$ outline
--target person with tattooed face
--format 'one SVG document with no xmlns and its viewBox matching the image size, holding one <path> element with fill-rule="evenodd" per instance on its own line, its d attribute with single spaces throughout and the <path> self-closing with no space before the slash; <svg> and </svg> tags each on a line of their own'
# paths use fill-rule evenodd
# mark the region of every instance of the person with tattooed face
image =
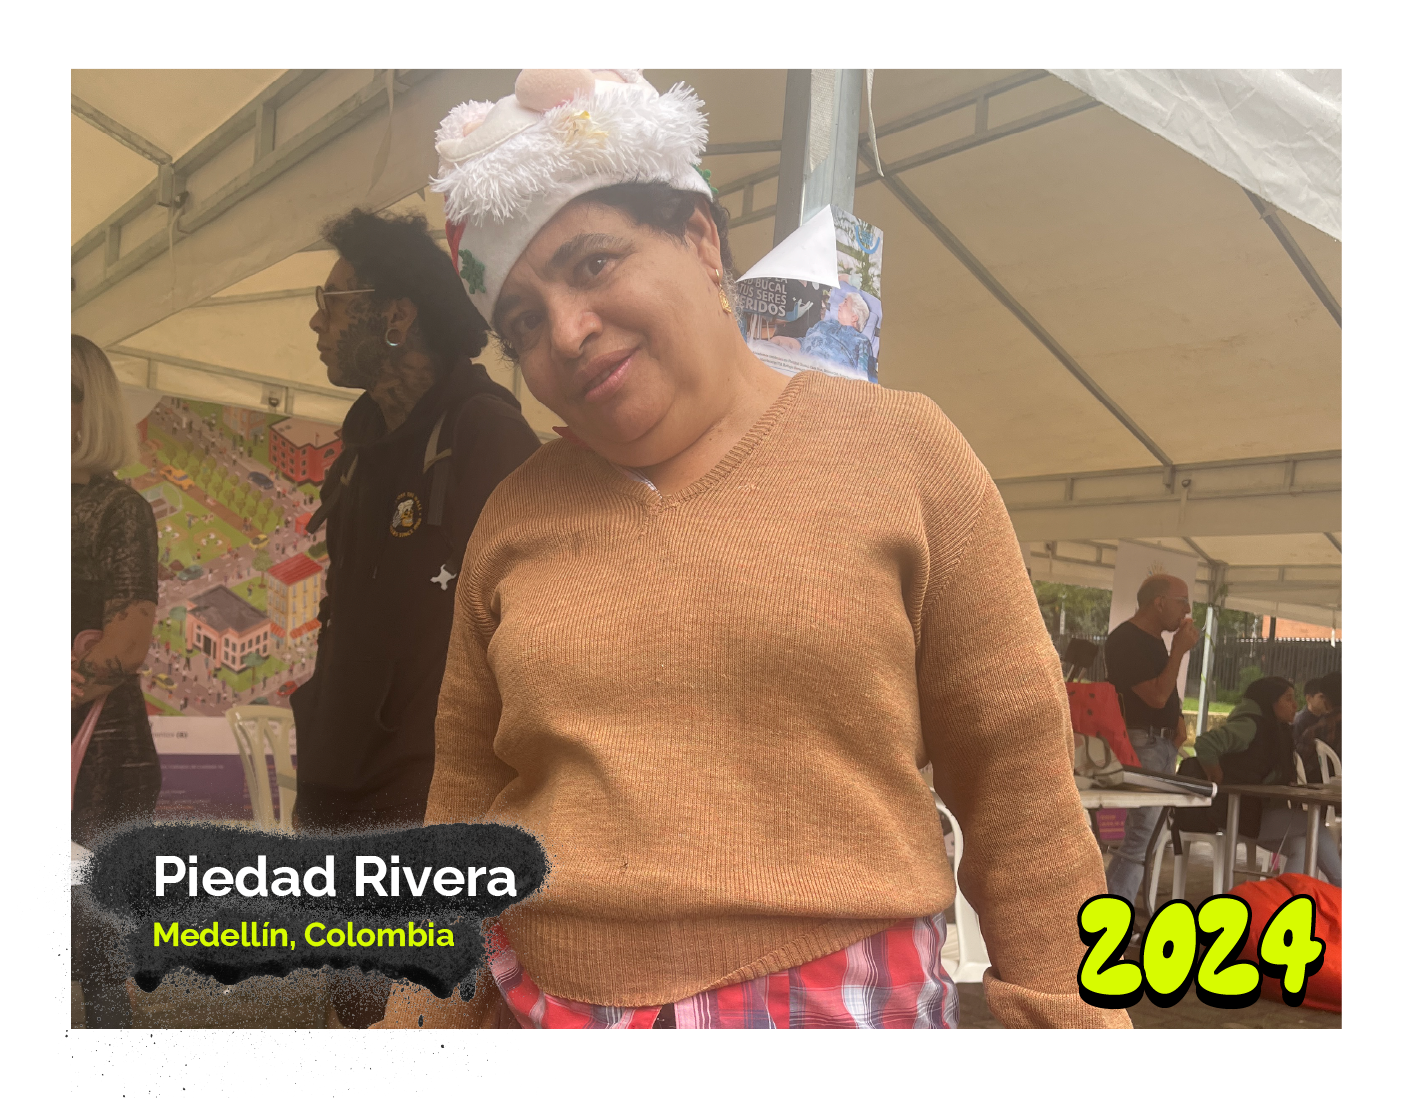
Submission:
<svg viewBox="0 0 1413 1098">
<path fill-rule="evenodd" d="M 463 547 L 490 491 L 540 445 L 513 396 L 470 360 L 487 345 L 487 327 L 471 304 L 448 256 L 436 245 L 422 216 L 393 217 L 355 210 L 327 226 L 323 236 L 340 254 L 316 295 L 317 308 L 309 323 L 331 384 L 365 391 L 346 417 L 341 433 L 343 450 L 325 478 L 311 533 L 326 525 L 330 563 L 314 677 L 292 697 L 298 723 L 300 782 L 295 821 L 305 827 L 335 830 L 420 823 L 431 774 L 435 710 Z"/>
<path fill-rule="evenodd" d="M 137 439 L 117 377 L 104 352 L 87 338 L 71 336 L 72 419 L 71 424 L 71 642 L 87 631 L 102 635 L 83 655 L 71 657 L 71 738 L 77 735 L 93 705 L 103 705 L 73 789 L 70 833 L 75 843 L 90 849 L 108 828 L 133 820 L 150 819 L 161 787 L 161 772 L 138 676 L 151 643 L 157 600 L 158 538 L 152 508 L 138 492 L 116 479 L 113 472 L 137 460 Z M 121 952 L 98 923 L 74 909 L 74 973 L 83 988 L 86 1022 L 90 1028 L 125 1028 L 131 1019 Z"/>
</svg>

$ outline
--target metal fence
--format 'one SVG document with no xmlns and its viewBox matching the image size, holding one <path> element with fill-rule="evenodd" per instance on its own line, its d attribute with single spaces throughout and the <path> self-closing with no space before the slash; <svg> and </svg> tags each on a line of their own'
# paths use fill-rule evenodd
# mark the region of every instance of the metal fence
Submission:
<svg viewBox="0 0 1413 1098">
<path fill-rule="evenodd" d="M 1259 677 L 1280 676 L 1295 682 L 1298 693 L 1307 680 L 1342 669 L 1342 644 L 1321 640 L 1287 639 L 1233 639 L 1219 641 L 1215 647 L 1212 672 L 1212 686 L 1217 700 L 1235 700 L 1250 682 Z M 1098 645 L 1100 652 L 1085 677 L 1092 681 L 1102 681 L 1107 677 L 1103 649 L 1105 635 L 1060 634 L 1051 636 L 1057 651 L 1062 657 L 1070 639 L 1082 639 Z M 1200 644 L 1190 662 L 1186 696 L 1196 698 L 1200 689 Z"/>
</svg>

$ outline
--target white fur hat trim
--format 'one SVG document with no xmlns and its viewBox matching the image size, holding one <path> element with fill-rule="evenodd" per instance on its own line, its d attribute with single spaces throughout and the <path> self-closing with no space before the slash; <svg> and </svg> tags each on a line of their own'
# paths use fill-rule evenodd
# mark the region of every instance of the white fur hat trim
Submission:
<svg viewBox="0 0 1413 1098">
<path fill-rule="evenodd" d="M 596 79 L 592 95 L 579 94 L 543 112 L 527 109 L 512 94 L 493 104 L 472 102 L 456 107 L 439 127 L 436 146 L 441 168 L 431 187 L 445 196 L 447 234 L 458 270 L 473 302 L 488 322 L 507 275 L 535 234 L 569 201 L 587 192 L 623 182 L 663 181 L 679 189 L 710 195 L 710 187 L 696 169 L 708 135 L 701 101 L 683 84 L 660 94 L 634 70 L 621 70 L 619 80 Z"/>
</svg>

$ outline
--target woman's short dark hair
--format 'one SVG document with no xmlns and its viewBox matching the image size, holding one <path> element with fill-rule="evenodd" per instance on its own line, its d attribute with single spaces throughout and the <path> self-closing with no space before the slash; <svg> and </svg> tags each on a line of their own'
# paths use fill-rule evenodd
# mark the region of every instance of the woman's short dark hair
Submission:
<svg viewBox="0 0 1413 1098">
<path fill-rule="evenodd" d="M 614 185 L 587 193 L 581 198 L 625 211 L 637 224 L 651 228 L 680 240 L 685 240 L 687 223 L 696 209 L 697 198 L 704 196 L 694 192 L 675 189 L 667 182 L 628 182 Z M 734 278 L 735 274 L 728 236 L 730 213 L 713 198 L 708 205 L 719 234 L 724 277 Z"/>
<path fill-rule="evenodd" d="M 380 302 L 405 298 L 415 303 L 418 311 L 416 326 L 433 356 L 447 363 L 478 355 L 488 343 L 488 326 L 472 304 L 449 256 L 433 242 L 426 217 L 416 212 L 400 215 L 380 214 L 356 208 L 325 225 L 321 236 L 353 267 L 361 285 L 375 290 L 374 300 Z"/>
</svg>

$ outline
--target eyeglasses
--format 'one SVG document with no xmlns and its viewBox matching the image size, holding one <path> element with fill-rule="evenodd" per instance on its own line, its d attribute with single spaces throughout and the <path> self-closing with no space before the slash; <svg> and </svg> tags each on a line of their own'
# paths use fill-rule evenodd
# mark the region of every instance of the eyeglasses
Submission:
<svg viewBox="0 0 1413 1098">
<path fill-rule="evenodd" d="M 320 312 L 327 313 L 326 297 L 369 293 L 376 292 L 371 288 L 337 291 L 327 291 L 321 286 L 315 286 L 315 293 L 316 305 Z"/>
</svg>

